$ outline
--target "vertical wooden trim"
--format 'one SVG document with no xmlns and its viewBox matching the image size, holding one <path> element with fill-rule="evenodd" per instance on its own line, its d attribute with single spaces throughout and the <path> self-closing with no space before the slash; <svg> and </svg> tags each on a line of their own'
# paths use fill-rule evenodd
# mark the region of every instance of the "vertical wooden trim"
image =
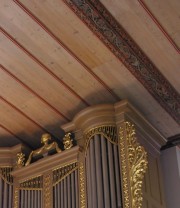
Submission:
<svg viewBox="0 0 180 208">
<path fill-rule="evenodd" d="M 122 123 L 121 128 L 120 126 L 119 138 L 118 143 L 119 141 L 119 146 L 118 144 L 119 150 L 120 163 L 121 171 L 120 170 L 121 174 L 122 194 L 122 199 L 123 207 L 126 208 L 132 208 L 132 205 L 130 201 L 131 196 L 130 193 L 130 180 L 128 176 L 129 170 L 127 151 L 127 142 L 125 138 L 126 138 L 125 123 Z"/>
<path fill-rule="evenodd" d="M 15 208 L 19 208 L 19 192 L 20 194 L 19 189 L 19 183 L 18 182 L 14 180 L 13 193 L 13 207 Z"/>
<path fill-rule="evenodd" d="M 50 171 L 46 173 L 43 176 L 43 208 L 53 208 L 53 186 L 52 175 L 52 171 Z"/>
<path fill-rule="evenodd" d="M 85 208 L 87 207 L 86 192 L 86 181 L 85 166 L 85 154 L 80 152 L 79 155 L 79 172 L 78 170 L 79 176 L 79 200 L 80 198 L 79 202 L 80 208 Z"/>
</svg>

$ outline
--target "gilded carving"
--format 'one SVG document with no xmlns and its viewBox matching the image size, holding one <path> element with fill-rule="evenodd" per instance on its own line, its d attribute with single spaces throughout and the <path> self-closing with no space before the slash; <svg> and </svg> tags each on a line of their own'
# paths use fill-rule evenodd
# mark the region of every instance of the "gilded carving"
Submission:
<svg viewBox="0 0 180 208">
<path fill-rule="evenodd" d="M 120 137 L 119 141 L 120 153 L 121 161 L 122 183 L 123 191 L 124 207 L 127 208 L 141 208 L 142 206 L 142 199 L 143 201 L 142 192 L 142 187 L 144 175 L 146 171 L 148 162 L 147 161 L 147 154 L 143 147 L 139 145 L 135 136 L 135 130 L 134 125 L 129 122 L 125 122 L 123 127 L 120 128 Z"/>
<path fill-rule="evenodd" d="M 72 173 L 74 171 L 78 169 L 78 164 L 77 162 L 73 162 L 75 163 L 67 164 L 54 170 L 53 171 L 53 186 L 54 186 L 64 179 L 66 177 Z"/>
<path fill-rule="evenodd" d="M 31 152 L 27 161 L 25 165 L 26 166 L 28 166 L 30 164 L 33 157 L 41 155 L 39 156 L 42 156 L 47 155 L 49 151 L 53 150 L 55 149 L 58 153 L 61 152 L 61 149 L 59 148 L 57 143 L 55 142 L 53 142 L 49 144 L 49 142 L 51 139 L 51 135 L 47 133 L 43 134 L 41 138 L 41 142 L 43 145 L 42 147 Z"/>
<path fill-rule="evenodd" d="M 16 167 L 17 168 L 22 168 L 24 166 L 25 154 L 24 155 L 21 151 L 20 153 L 17 153 Z"/>
<path fill-rule="evenodd" d="M 43 187 L 43 179 L 42 175 L 37 176 L 32 178 L 27 179 L 29 180 L 21 181 L 20 184 L 20 189 L 29 190 L 41 190 Z"/>
<path fill-rule="evenodd" d="M 98 126 L 89 130 L 85 135 L 85 142 L 86 140 L 85 148 L 85 152 L 86 152 L 91 138 L 95 135 L 100 134 L 102 135 L 112 143 L 117 145 L 118 143 L 117 136 L 116 127 L 112 125 L 100 125 L 102 126 Z"/>
<path fill-rule="evenodd" d="M 44 175 L 43 192 L 44 192 L 43 196 L 44 194 L 44 208 L 49 208 L 53 207 L 51 205 L 52 201 L 51 198 L 52 194 L 51 181 L 51 174 L 46 174 L 48 175 Z"/>
<path fill-rule="evenodd" d="M 69 149 L 73 147 L 73 139 L 71 137 L 71 133 L 67 133 L 67 135 L 66 133 L 63 139 L 64 148 L 65 150 Z"/>
<path fill-rule="evenodd" d="M 85 208 L 86 206 L 85 190 L 85 177 L 84 173 L 85 175 L 84 164 L 85 163 L 81 162 L 79 164 L 79 173 L 80 189 L 80 208 Z"/>
<path fill-rule="evenodd" d="M 14 208 L 19 208 L 19 189 L 16 187 L 14 191 Z"/>
</svg>

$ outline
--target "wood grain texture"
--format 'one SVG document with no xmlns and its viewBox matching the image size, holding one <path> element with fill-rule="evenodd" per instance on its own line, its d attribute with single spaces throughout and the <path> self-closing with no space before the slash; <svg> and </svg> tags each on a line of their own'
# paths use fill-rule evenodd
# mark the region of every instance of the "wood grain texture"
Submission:
<svg viewBox="0 0 180 208">
<path fill-rule="evenodd" d="M 7 112 L 8 108 L 3 108 L 2 116 L 8 120 L 7 124 L 3 123 L 13 134 L 23 140 L 38 146 L 35 141 L 40 138 L 40 132 L 42 132 L 42 128 L 50 132 L 58 138 L 62 135 L 62 131 L 59 126 L 71 120 L 80 111 L 91 105 L 114 103 L 121 99 L 127 99 L 142 112 L 145 116 L 164 136 L 168 137 L 180 133 L 178 124 L 172 118 L 159 104 L 119 60 L 99 39 L 90 28 L 81 21 L 63 1 L 53 0 L 40 1 L 10 0 L 2 0 L 0 6 L 0 63 L 1 67 L 0 72 L 0 95 L 20 110 L 19 112 L 14 108 L 18 119 L 16 120 L 17 124 L 13 126 L 14 120 L 12 114 Z M 101 1 L 109 11 L 131 36 L 178 92 L 180 92 L 180 87 L 178 79 L 179 57 L 172 47 L 163 36 L 156 26 L 137 2 L 127 1 L 108 1 Z M 162 24 L 173 39 L 178 44 L 177 32 L 173 37 L 175 31 L 174 22 L 171 26 L 172 19 L 177 20 L 177 2 L 173 0 L 172 3 L 166 0 L 174 12 L 168 10 L 168 7 L 159 2 L 154 5 L 150 2 L 145 1 L 148 7 Z M 35 137 L 30 137 L 26 136 L 26 128 L 31 130 Z M 3 131 L 0 135 L 3 146 L 6 137 Z M 165 18 L 166 13 L 169 18 L 167 22 Z M 36 123 L 33 124 L 27 117 L 31 119 Z M 23 122 L 24 130 L 20 127 Z M 28 117 L 23 116 L 23 112 Z"/>
</svg>

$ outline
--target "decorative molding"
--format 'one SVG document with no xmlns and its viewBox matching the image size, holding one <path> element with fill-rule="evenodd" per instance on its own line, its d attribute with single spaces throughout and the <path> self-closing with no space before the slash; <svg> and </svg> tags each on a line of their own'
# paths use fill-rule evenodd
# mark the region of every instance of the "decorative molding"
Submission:
<svg viewBox="0 0 180 208">
<path fill-rule="evenodd" d="M 34 177 L 27 180 L 23 181 L 20 182 L 20 189 L 27 190 L 41 190 L 43 187 L 43 176 L 41 175 Z"/>
<path fill-rule="evenodd" d="M 175 135 L 171 137 L 170 137 L 166 139 L 168 140 L 166 144 L 161 147 L 161 151 L 162 151 L 175 146 L 179 146 L 180 148 L 180 134 L 176 134 L 178 135 Z"/>
<path fill-rule="evenodd" d="M 116 128 L 116 126 L 110 125 L 100 125 L 102 126 L 98 126 L 91 129 L 86 133 L 84 137 L 85 137 L 85 154 L 87 151 L 87 149 L 89 145 L 89 143 L 91 139 L 94 135 L 100 134 L 102 135 L 108 140 L 112 143 L 117 145 L 118 143 Z"/>
<path fill-rule="evenodd" d="M 44 198 L 43 203 L 44 201 L 43 207 L 46 208 L 52 208 L 52 177 L 51 173 L 47 173 L 49 174 L 45 174 L 43 177 L 43 200 Z"/>
<path fill-rule="evenodd" d="M 112 16 L 102 4 L 99 0 L 63 0 L 68 7 L 72 9 L 75 13 L 93 32 L 111 51 L 127 68 L 140 82 L 168 113 L 175 119 L 177 123 L 180 123 L 179 117 L 180 115 L 180 95 L 173 87 L 169 82 L 161 73 L 145 54 L 130 37 L 120 25 Z"/>
<path fill-rule="evenodd" d="M 14 208 L 19 208 L 19 190 L 16 186 L 14 189 Z"/>
<path fill-rule="evenodd" d="M 79 148 L 78 146 L 74 146 L 74 147 L 68 150 L 49 156 L 43 158 L 33 163 L 28 166 L 23 167 L 19 169 L 14 170 L 12 173 L 13 177 L 17 178 L 18 181 L 22 181 L 27 180 L 33 176 L 41 175 L 41 174 L 45 172 L 54 170 L 54 169 L 59 167 L 61 165 L 62 166 L 66 164 L 75 162 L 78 160 Z"/>
<path fill-rule="evenodd" d="M 66 177 L 76 170 L 78 169 L 78 163 L 76 162 L 68 164 L 67 164 L 54 170 L 53 171 L 53 186 L 54 186 L 59 183 Z"/>
<path fill-rule="evenodd" d="M 85 167 L 83 162 L 79 162 L 79 181 L 80 185 L 79 183 L 80 187 L 79 187 L 80 189 L 80 208 L 86 208 L 86 201 L 85 186 Z"/>
<path fill-rule="evenodd" d="M 127 208 L 142 208 L 142 203 L 143 199 L 142 192 L 142 187 L 144 175 L 146 171 L 148 162 L 147 161 L 147 154 L 143 147 L 139 145 L 135 136 L 135 130 L 134 125 L 129 122 L 125 122 L 124 121 L 123 126 L 120 127 L 119 138 L 119 147 L 120 161 L 122 176 L 122 189 L 124 207 Z"/>
</svg>

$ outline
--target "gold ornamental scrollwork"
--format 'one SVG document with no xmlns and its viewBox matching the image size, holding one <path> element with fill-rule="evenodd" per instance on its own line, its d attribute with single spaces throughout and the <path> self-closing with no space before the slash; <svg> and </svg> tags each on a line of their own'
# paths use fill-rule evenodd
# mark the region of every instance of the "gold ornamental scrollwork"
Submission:
<svg viewBox="0 0 180 208">
<path fill-rule="evenodd" d="M 120 154 L 121 162 L 122 181 L 123 195 L 123 199 L 124 207 L 127 208 L 142 208 L 143 195 L 142 192 L 142 187 L 144 175 L 146 171 L 148 162 L 147 161 L 147 154 L 143 147 L 139 145 L 136 138 L 134 125 L 129 122 L 124 122 L 123 126 L 121 128 L 120 126 L 119 139 Z"/>
<path fill-rule="evenodd" d="M 80 188 L 79 186 L 80 190 L 80 208 L 85 208 L 86 206 L 85 186 L 85 169 L 84 164 L 83 162 L 79 162 L 79 174 Z"/>
<path fill-rule="evenodd" d="M 53 176 L 53 186 L 54 186 L 59 183 L 65 178 L 73 172 L 78 169 L 78 164 L 79 163 L 75 162 L 73 163 L 72 163 L 64 165 L 61 167 L 54 169 L 52 174 Z"/>
<path fill-rule="evenodd" d="M 47 174 L 45 175 L 44 176 L 43 186 L 44 198 L 44 208 L 52 208 L 52 204 L 50 203 L 52 203 L 51 196 L 52 189 L 51 188 L 51 174 Z"/>
<path fill-rule="evenodd" d="M 93 128 L 89 130 L 88 131 L 85 135 L 85 142 L 86 140 L 85 147 L 85 152 L 86 154 L 89 144 L 89 143 L 92 137 L 98 134 L 100 134 L 104 136 L 107 140 L 116 145 L 118 144 L 118 142 L 116 126 L 112 125 L 100 125 L 102 126 L 98 126 Z"/>
<path fill-rule="evenodd" d="M 15 168 L 21 168 L 25 165 L 24 160 L 25 162 L 25 154 L 22 153 L 22 152 L 18 152 L 20 153 L 17 153 L 16 158 L 17 156 L 16 160 L 16 164 Z"/>
<path fill-rule="evenodd" d="M 19 206 L 19 189 L 16 187 L 14 191 L 14 208 L 18 208 Z"/>
<path fill-rule="evenodd" d="M 23 190 L 21 189 L 26 190 L 42 190 L 43 188 L 43 176 L 41 175 L 31 178 L 27 179 L 28 180 L 22 181 L 20 183 L 20 189 Z"/>
</svg>

